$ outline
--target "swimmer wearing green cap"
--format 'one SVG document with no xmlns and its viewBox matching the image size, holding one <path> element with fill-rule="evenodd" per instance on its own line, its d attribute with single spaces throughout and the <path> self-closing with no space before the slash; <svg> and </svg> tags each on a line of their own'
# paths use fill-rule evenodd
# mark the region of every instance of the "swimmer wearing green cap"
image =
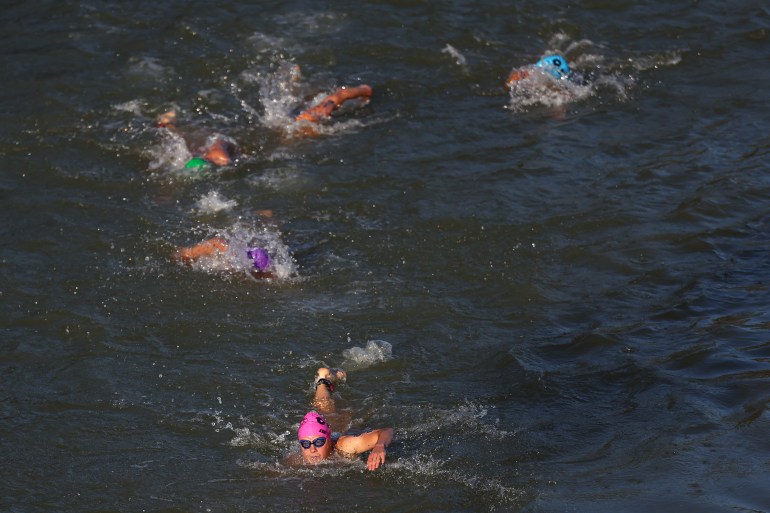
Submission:
<svg viewBox="0 0 770 513">
<path fill-rule="evenodd" d="M 200 155 L 192 158 L 185 164 L 184 169 L 193 172 L 205 172 L 210 170 L 217 166 L 225 166 L 232 163 L 238 151 L 238 149 L 234 142 L 222 136 L 215 136 L 214 138 L 206 141 L 206 143 L 200 151 Z M 164 128 L 183 137 L 188 147 L 192 146 L 189 136 L 186 136 L 177 129 L 176 124 L 177 115 L 175 110 L 171 110 L 159 116 L 156 125 L 161 128 Z"/>
</svg>

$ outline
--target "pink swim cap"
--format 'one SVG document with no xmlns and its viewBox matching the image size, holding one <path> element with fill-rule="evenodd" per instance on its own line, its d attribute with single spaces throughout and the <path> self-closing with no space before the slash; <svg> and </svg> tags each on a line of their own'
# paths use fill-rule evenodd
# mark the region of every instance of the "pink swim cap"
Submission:
<svg viewBox="0 0 770 513">
<path fill-rule="evenodd" d="M 311 411 L 306 414 L 300 424 L 298 431 L 298 439 L 322 436 L 328 439 L 331 431 L 324 417 L 320 414 L 314 411 Z"/>
</svg>

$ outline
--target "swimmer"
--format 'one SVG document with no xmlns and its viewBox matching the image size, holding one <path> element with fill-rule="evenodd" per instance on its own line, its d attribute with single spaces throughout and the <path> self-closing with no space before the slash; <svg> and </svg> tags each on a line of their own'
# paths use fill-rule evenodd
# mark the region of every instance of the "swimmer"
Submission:
<svg viewBox="0 0 770 513">
<path fill-rule="evenodd" d="M 505 85 L 507 89 L 512 89 L 516 83 L 534 75 L 537 72 L 545 73 L 559 81 L 565 80 L 578 85 L 586 85 L 586 77 L 580 73 L 570 68 L 566 59 L 562 55 L 554 54 L 543 58 L 533 65 L 513 69 L 506 79 Z"/>
<path fill-rule="evenodd" d="M 203 258 L 207 257 L 211 258 L 219 254 L 225 254 L 229 249 L 229 244 L 225 238 L 215 237 L 202 242 L 193 246 L 179 248 L 173 256 L 172 259 L 176 261 L 180 261 L 189 265 Z M 259 247 L 250 247 L 245 249 L 244 256 L 253 264 L 253 269 L 249 269 L 252 275 L 257 278 L 264 279 L 271 279 L 276 277 L 272 269 L 272 259 L 269 253 L 266 249 Z"/>
<path fill-rule="evenodd" d="M 173 133 L 181 136 L 194 156 L 184 166 L 185 170 L 193 172 L 202 172 L 207 171 L 217 166 L 226 166 L 233 162 L 239 151 L 237 145 L 230 139 L 221 135 L 208 136 L 202 144 L 195 144 L 194 135 L 200 140 L 200 134 L 180 131 L 176 126 L 177 114 L 175 110 L 171 110 L 160 115 L 155 123 L 157 127 L 166 129 Z"/>
<path fill-rule="evenodd" d="M 345 103 L 351 100 L 358 100 L 363 104 L 368 103 L 373 93 L 372 88 L 368 85 L 364 84 L 353 87 L 342 87 L 326 97 L 319 103 L 309 108 L 304 110 L 294 117 L 295 121 L 302 123 L 299 131 L 302 135 L 313 136 L 317 135 L 317 132 L 312 125 L 319 124 L 330 119 L 332 113 L 338 109 Z"/>
<path fill-rule="evenodd" d="M 313 403 L 315 408 L 321 412 L 314 411 L 308 412 L 300 423 L 298 431 L 298 439 L 303 463 L 315 465 L 335 454 L 347 458 L 352 458 L 367 451 L 371 451 L 367 459 L 367 467 L 371 472 L 381 466 L 386 461 L 386 449 L 392 441 L 394 432 L 392 428 L 386 428 L 378 429 L 355 436 L 349 435 L 342 435 L 335 439 L 332 438 L 332 430 L 323 413 L 334 413 L 335 406 L 332 394 L 337 384 L 344 382 L 347 376 L 345 370 L 322 367 L 318 369 L 314 380 L 315 392 Z"/>
<path fill-rule="evenodd" d="M 230 249 L 231 245 L 225 238 L 219 237 L 214 237 L 192 246 L 178 248 L 172 257 L 172 261 L 178 261 L 190 265 L 202 258 L 213 258 L 219 255 L 225 255 Z M 246 247 L 244 250 L 243 256 L 251 263 L 249 270 L 254 277 L 262 279 L 271 279 L 275 278 L 273 260 L 267 249 L 260 247 Z M 261 210 L 256 212 L 260 216 L 269 218 L 272 217 L 272 210 Z"/>
</svg>

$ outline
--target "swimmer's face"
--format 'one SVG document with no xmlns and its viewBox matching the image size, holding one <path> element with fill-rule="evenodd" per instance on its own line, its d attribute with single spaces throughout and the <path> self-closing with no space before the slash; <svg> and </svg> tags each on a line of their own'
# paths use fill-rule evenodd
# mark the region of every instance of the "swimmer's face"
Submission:
<svg viewBox="0 0 770 513">
<path fill-rule="evenodd" d="M 328 438 L 322 436 L 318 437 L 311 437 L 300 439 L 300 448 L 302 456 L 305 462 L 309 464 L 317 464 L 328 457 L 331 452 L 332 445 Z M 309 448 L 304 447 L 309 445 Z"/>
</svg>

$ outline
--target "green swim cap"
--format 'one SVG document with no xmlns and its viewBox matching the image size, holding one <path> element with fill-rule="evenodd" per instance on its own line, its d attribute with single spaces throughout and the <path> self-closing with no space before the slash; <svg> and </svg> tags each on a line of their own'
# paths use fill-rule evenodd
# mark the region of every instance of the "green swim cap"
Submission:
<svg viewBox="0 0 770 513">
<path fill-rule="evenodd" d="M 203 172 L 211 168 L 213 166 L 208 161 L 204 159 L 199 157 L 195 157 L 190 160 L 185 164 L 184 169 L 187 170 Z"/>
</svg>

